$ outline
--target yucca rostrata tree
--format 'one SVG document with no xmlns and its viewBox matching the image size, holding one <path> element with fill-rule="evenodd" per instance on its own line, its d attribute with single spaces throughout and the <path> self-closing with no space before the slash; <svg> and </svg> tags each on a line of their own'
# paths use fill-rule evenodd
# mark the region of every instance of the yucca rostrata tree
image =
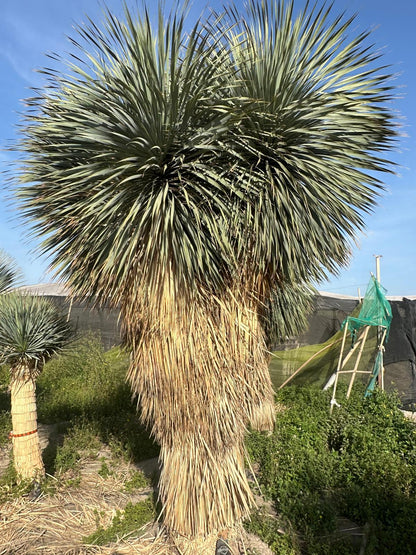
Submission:
<svg viewBox="0 0 416 555">
<path fill-rule="evenodd" d="M 63 73 L 46 70 L 49 84 L 29 100 L 19 148 L 23 153 L 18 194 L 25 214 L 43 240 L 43 250 L 52 256 L 53 266 L 76 294 L 119 304 L 132 354 L 128 378 L 141 404 L 141 414 L 161 446 L 160 493 L 167 527 L 191 536 L 230 526 L 248 513 L 253 501 L 244 471 L 243 435 L 249 423 L 265 428 L 273 425 L 273 394 L 267 367 L 266 336 L 270 299 L 284 289 L 289 303 L 297 294 L 297 285 L 321 278 L 348 260 L 350 238 L 363 226 L 362 215 L 371 208 L 380 185 L 372 173 L 387 167 L 379 153 L 388 148 L 394 133 L 385 102 L 390 96 L 388 78 L 378 70 L 366 34 L 347 39 L 351 21 L 332 17 L 330 10 L 316 9 L 292 18 L 292 2 L 272 4 L 253 1 L 246 14 L 232 9 L 185 32 L 183 11 L 178 11 L 152 25 L 150 15 L 136 16 L 126 9 L 124 22 L 107 12 L 102 28 L 91 22 L 79 30 L 75 56 Z"/>
<path fill-rule="evenodd" d="M 39 479 L 45 474 L 37 428 L 36 379 L 41 371 L 46 360 L 61 349 L 68 342 L 71 332 L 70 326 L 57 308 L 44 298 L 11 292 L 0 295 L 0 363 L 10 365 L 10 381 L 11 401 L 13 457 L 15 468 L 18 476 L 24 479 Z"/>
</svg>

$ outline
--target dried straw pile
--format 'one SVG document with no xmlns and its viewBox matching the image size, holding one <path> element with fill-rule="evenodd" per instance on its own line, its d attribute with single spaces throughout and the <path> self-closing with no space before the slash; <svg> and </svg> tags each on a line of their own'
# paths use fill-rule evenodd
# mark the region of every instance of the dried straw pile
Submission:
<svg viewBox="0 0 416 555">
<path fill-rule="evenodd" d="M 148 555 L 214 555 L 217 533 L 204 538 L 189 539 L 179 535 L 169 535 L 158 524 L 150 523 L 142 529 L 119 539 L 116 543 L 102 547 L 83 544 L 82 539 L 96 530 L 97 526 L 108 527 L 118 510 L 123 510 L 128 502 L 136 503 L 154 492 L 149 488 L 126 494 L 125 485 L 130 478 L 132 470 L 142 470 L 149 475 L 157 471 L 157 460 L 153 459 L 134 465 L 118 459 L 112 474 L 104 479 L 98 473 L 102 463 L 102 458 L 110 459 L 112 453 L 104 445 L 94 459 L 84 458 L 81 462 L 80 485 L 68 487 L 64 482 L 73 476 L 72 471 L 60 476 L 53 494 L 41 494 L 37 499 L 33 500 L 26 496 L 6 502 L 0 508 L 0 555 Z M 270 550 L 258 538 L 248 535 L 242 528 L 230 530 L 228 535 L 233 555 L 245 554 L 248 548 L 255 548 L 258 554 L 270 555 Z M 45 431 L 42 426 L 42 439 Z"/>
<path fill-rule="evenodd" d="M 179 536 L 172 537 L 157 529 L 156 525 L 151 524 L 131 535 L 121 538 L 115 543 L 102 547 L 83 544 L 82 537 L 96 529 L 98 511 L 103 526 L 108 525 L 117 508 L 121 508 L 127 501 L 127 497 L 116 493 L 107 487 L 97 491 L 65 491 L 52 496 L 42 496 L 35 501 L 22 498 L 3 505 L 0 511 L 0 555 L 170 555 L 214 555 L 217 535 L 191 540 Z M 258 554 L 271 555 L 271 551 L 258 538 L 245 534 L 243 530 L 230 533 L 229 540 L 233 555 L 246 554 L 248 548 L 255 548 Z"/>
<path fill-rule="evenodd" d="M 111 477 L 105 480 L 88 470 L 77 488 L 63 488 L 52 495 L 42 495 L 35 500 L 24 497 L 5 503 L 0 509 L 0 554 L 19 554 L 26 555 L 38 553 L 42 554 L 96 552 L 82 547 L 82 538 L 96 530 L 98 524 L 105 528 L 109 526 L 117 510 L 122 510 L 129 501 L 136 502 L 147 496 L 149 492 L 133 495 L 124 493 L 120 479 Z"/>
</svg>

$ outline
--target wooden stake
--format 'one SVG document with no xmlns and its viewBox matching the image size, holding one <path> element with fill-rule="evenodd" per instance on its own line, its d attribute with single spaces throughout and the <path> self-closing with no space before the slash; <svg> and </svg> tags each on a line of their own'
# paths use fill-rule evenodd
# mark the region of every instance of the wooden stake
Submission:
<svg viewBox="0 0 416 555">
<path fill-rule="evenodd" d="M 380 262 L 380 258 L 382 258 L 382 255 L 374 255 L 376 260 L 376 279 L 379 285 L 381 284 Z M 384 376 L 383 374 L 384 362 L 382 359 L 381 371 L 377 379 L 378 384 L 382 391 L 384 389 Z M 384 342 L 384 338 L 387 330 L 386 329 L 382 337 L 381 329 L 383 329 L 378 325 L 377 332 L 377 337 L 379 344 L 379 349 L 383 342 Z"/>
<path fill-rule="evenodd" d="M 341 346 L 340 355 L 338 362 L 335 378 L 332 397 L 331 400 L 330 411 L 331 415 L 333 411 L 333 407 L 336 401 L 335 397 L 338 379 L 339 373 L 340 367 L 341 369 L 342 359 L 343 353 L 345 345 L 346 337 L 348 329 L 348 323 L 347 323 L 344 328 L 344 333 L 342 338 L 342 342 Z"/>
<path fill-rule="evenodd" d="M 363 333 L 361 333 L 353 347 L 350 350 L 342 362 L 340 369 L 338 371 L 338 366 L 336 371 L 332 374 L 328 381 L 325 385 L 323 389 L 324 391 L 328 389 L 333 385 L 337 372 L 342 373 L 342 370 L 356 350 L 360 345 L 363 338 Z M 342 356 L 342 352 L 341 351 L 340 356 Z"/>
<path fill-rule="evenodd" d="M 330 378 L 324 388 L 324 390 L 328 389 L 332 384 L 332 379 L 334 384 L 333 395 L 331 401 L 330 414 L 332 414 L 333 409 L 333 405 L 336 404 L 335 396 L 339 374 L 344 373 L 370 373 L 368 372 L 362 372 L 358 371 L 358 364 L 356 363 L 354 370 L 350 371 L 342 371 L 348 361 L 357 349 L 360 346 L 360 352 L 362 352 L 368 331 L 369 326 L 366 326 L 358 338 L 354 346 L 352 347 L 343 360 L 342 361 L 343 349 L 344 349 L 346 332 L 348 325 L 346 325 L 344 329 L 343 344 L 341 348 L 340 356 L 336 372 Z M 358 356 L 358 362 L 361 357 L 361 353 Z"/>
<path fill-rule="evenodd" d="M 355 363 L 347 393 L 346 397 L 349 398 L 352 388 L 356 375 L 359 363 L 360 363 L 361 358 L 366 341 L 370 326 L 365 326 L 364 334 L 363 338 L 357 358 L 356 362 Z"/>
<path fill-rule="evenodd" d="M 385 372 L 384 363 L 384 359 L 381 366 L 380 384 L 381 390 L 384 391 L 384 370 Z M 379 351 L 382 351 L 384 348 L 384 343 L 386 336 L 387 332 L 387 328 L 385 328 L 379 345 Z"/>
</svg>

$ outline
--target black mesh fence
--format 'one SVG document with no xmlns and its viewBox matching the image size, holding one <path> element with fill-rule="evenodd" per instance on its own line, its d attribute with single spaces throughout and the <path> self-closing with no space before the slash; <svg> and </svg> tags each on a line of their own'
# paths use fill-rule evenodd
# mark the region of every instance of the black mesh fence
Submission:
<svg viewBox="0 0 416 555">
<path fill-rule="evenodd" d="M 390 390 L 397 390 L 406 409 L 416 407 L 416 301 L 404 298 L 399 301 L 390 301 L 393 315 L 388 341 L 385 347 L 384 359 L 386 388 Z M 302 335 L 292 338 L 277 346 L 275 350 L 285 350 L 303 346 L 324 343 L 340 329 L 343 321 L 354 309 L 358 305 L 358 300 L 353 298 L 341 298 L 330 296 L 320 295 L 315 298 L 314 309 L 310 315 L 308 328 Z M 49 299 L 62 308 L 63 311 L 69 312 L 71 321 L 78 332 L 92 331 L 100 334 L 105 349 L 121 343 L 121 329 L 118 310 L 105 307 L 99 308 L 92 308 L 85 303 L 74 300 L 71 304 L 65 296 L 48 296 Z"/>
<path fill-rule="evenodd" d="M 416 300 L 404 299 L 390 301 L 393 316 L 388 340 L 385 346 L 384 358 L 385 374 L 385 389 L 397 391 L 399 395 L 404 408 L 416 409 Z M 292 338 L 277 346 L 275 350 L 287 350 L 310 345 L 315 345 L 323 343 L 330 339 L 341 327 L 343 321 L 354 309 L 358 305 L 358 300 L 353 298 L 339 298 L 330 296 L 320 295 L 315 298 L 313 312 L 309 315 L 309 327 L 302 335 Z"/>
<path fill-rule="evenodd" d="M 93 332 L 99 335 L 106 350 L 121 343 L 121 327 L 118 320 L 119 316 L 119 311 L 105 306 L 101 308 L 93 308 L 84 302 L 73 300 L 72 303 L 64 296 L 51 296 L 47 295 L 46 297 L 55 304 L 60 307 L 62 311 L 69 314 L 69 318 L 76 332 L 80 334 L 84 332 Z"/>
</svg>

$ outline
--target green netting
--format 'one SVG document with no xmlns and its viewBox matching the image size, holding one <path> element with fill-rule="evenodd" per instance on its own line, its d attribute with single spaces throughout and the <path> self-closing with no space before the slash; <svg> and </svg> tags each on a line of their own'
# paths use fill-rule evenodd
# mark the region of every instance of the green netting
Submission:
<svg viewBox="0 0 416 555">
<path fill-rule="evenodd" d="M 360 312 L 357 318 L 347 317 L 342 326 L 348 325 L 348 328 L 352 333 L 355 332 L 364 326 L 381 326 L 387 329 L 386 339 L 387 337 L 392 317 L 392 312 L 390 304 L 386 298 L 386 289 L 372 276 L 366 292 Z"/>
<path fill-rule="evenodd" d="M 292 349 L 280 350 L 273 353 L 269 368 L 274 388 L 278 389 L 291 377 L 290 383 L 300 385 L 312 383 L 323 387 L 335 373 L 339 362 L 340 354 L 340 346 L 343 335 L 342 331 L 338 331 L 324 343 L 303 345 Z M 386 340 L 392 317 L 391 307 L 385 296 L 386 291 L 375 279 L 371 278 L 363 303 L 355 308 L 351 316 L 347 317 L 342 324 L 342 330 L 347 324 L 352 336 L 351 349 L 360 335 L 359 329 L 367 325 L 371 326 L 361 351 L 357 378 L 366 383 L 371 374 L 370 383 L 367 395 L 370 395 L 378 376 L 382 358 L 379 348 L 380 341 Z M 349 375 L 345 373 L 354 369 L 360 349 L 357 349 L 342 368 L 344 372 L 340 375 L 339 380 L 347 385 Z M 383 329 L 379 330 L 380 325 Z"/>
<path fill-rule="evenodd" d="M 365 391 L 365 397 L 369 397 L 373 392 L 376 384 L 377 379 L 382 370 L 383 364 L 383 355 L 381 350 L 380 350 L 377 355 L 369 383 Z"/>
</svg>

